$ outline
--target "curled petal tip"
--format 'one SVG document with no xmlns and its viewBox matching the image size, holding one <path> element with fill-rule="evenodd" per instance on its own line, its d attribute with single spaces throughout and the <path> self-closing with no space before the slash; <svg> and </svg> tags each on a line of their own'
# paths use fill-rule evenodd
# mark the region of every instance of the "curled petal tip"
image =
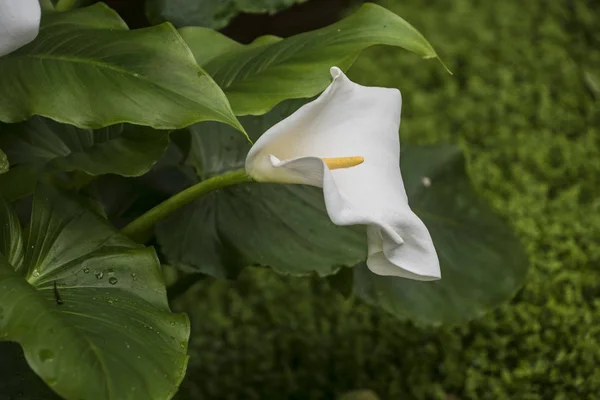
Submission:
<svg viewBox="0 0 600 400">
<path fill-rule="evenodd" d="M 335 66 L 330 68 L 330 73 L 332 77 L 334 80 L 343 75 L 343 73 L 341 69 Z"/>
</svg>

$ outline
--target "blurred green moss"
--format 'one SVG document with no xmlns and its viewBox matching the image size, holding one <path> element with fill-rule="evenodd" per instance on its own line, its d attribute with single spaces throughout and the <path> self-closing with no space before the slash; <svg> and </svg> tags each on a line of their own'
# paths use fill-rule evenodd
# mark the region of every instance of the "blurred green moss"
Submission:
<svg viewBox="0 0 600 400">
<path fill-rule="evenodd" d="M 466 326 L 431 329 L 413 326 L 335 293 L 322 281 L 283 278 L 264 270 L 248 270 L 236 284 L 202 282 L 186 300 L 194 325 L 189 372 L 179 398 L 244 399 L 330 399 L 353 389 L 371 389 L 383 399 L 484 399 L 505 400 L 552 399 L 600 399 L 600 102 L 597 84 L 600 74 L 600 5 L 596 0 L 504 1 L 474 0 L 386 0 L 380 2 L 416 26 L 436 48 L 455 76 L 450 76 L 434 61 L 421 60 L 409 53 L 388 48 L 376 48 L 362 54 L 350 76 L 361 84 L 400 87 L 404 98 L 401 140 L 422 143 L 446 142 L 459 143 L 469 155 L 471 175 L 475 186 L 512 224 L 528 249 L 533 265 L 524 288 L 511 303 Z"/>
</svg>

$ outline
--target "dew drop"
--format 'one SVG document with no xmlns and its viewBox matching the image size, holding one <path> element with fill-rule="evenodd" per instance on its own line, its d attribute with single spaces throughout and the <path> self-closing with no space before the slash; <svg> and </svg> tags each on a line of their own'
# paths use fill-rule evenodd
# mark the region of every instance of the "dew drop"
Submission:
<svg viewBox="0 0 600 400">
<path fill-rule="evenodd" d="M 137 281 L 137 277 L 135 273 L 132 273 L 131 276 L 134 281 Z"/>
<path fill-rule="evenodd" d="M 54 353 L 50 350 L 46 349 L 42 349 L 39 353 L 39 357 L 42 362 L 48 362 L 53 360 L 54 358 Z"/>
<path fill-rule="evenodd" d="M 109 279 L 109 283 L 112 285 L 114 285 L 118 283 L 118 279 L 115 277 L 110 277 Z"/>
<path fill-rule="evenodd" d="M 35 276 L 36 278 L 40 276 L 40 274 L 39 270 L 35 269 L 32 274 L 34 278 Z"/>
<path fill-rule="evenodd" d="M 88 274 L 90 271 L 90 269 L 86 267 L 87 268 L 83 268 L 83 272 L 86 274 Z"/>
<path fill-rule="evenodd" d="M 97 279 L 102 279 L 104 275 L 105 274 L 101 271 L 97 272 L 96 271 L 95 275 Z"/>
</svg>

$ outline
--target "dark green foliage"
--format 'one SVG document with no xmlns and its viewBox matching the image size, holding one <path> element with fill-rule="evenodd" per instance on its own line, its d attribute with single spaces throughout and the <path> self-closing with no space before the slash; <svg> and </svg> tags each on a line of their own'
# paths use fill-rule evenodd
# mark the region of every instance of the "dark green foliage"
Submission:
<svg viewBox="0 0 600 400">
<path fill-rule="evenodd" d="M 157 24 L 168 21 L 178 27 L 189 26 L 204 26 L 216 29 L 220 29 L 227 25 L 235 16 L 241 13 L 268 13 L 272 14 L 290 7 L 295 4 L 304 2 L 307 0 L 146 0 L 146 13 L 149 20 L 152 24 Z"/>
<path fill-rule="evenodd" d="M 248 271 L 231 291 L 226 283 L 204 283 L 186 299 L 194 321 L 190 369 L 179 398 L 244 399 L 328 399 L 345 390 L 370 387 L 385 399 L 488 399 L 492 400 L 597 399 L 600 393 L 600 106 L 596 84 L 600 76 L 600 5 L 594 0 L 511 1 L 459 0 L 390 0 L 383 3 L 419 29 L 437 49 L 455 75 L 451 78 L 435 63 L 389 48 L 375 49 L 362 55 L 351 76 L 360 83 L 400 87 L 404 97 L 402 140 L 429 144 L 440 141 L 459 143 L 470 153 L 470 171 L 477 189 L 510 221 L 525 244 L 533 264 L 525 287 L 510 304 L 464 327 L 423 329 L 400 322 L 365 305 L 345 301 L 321 281 L 281 278 L 265 271 Z"/>
</svg>

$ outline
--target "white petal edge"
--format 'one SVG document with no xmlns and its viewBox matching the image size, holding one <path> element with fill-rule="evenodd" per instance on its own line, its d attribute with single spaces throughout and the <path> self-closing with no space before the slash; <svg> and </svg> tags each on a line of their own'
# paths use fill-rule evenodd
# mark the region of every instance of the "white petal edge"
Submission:
<svg viewBox="0 0 600 400">
<path fill-rule="evenodd" d="M 8 54 L 33 41 L 38 36 L 41 17 L 41 8 L 38 0 L 0 0 L 0 57 Z"/>
<path fill-rule="evenodd" d="M 422 280 L 436 280 L 441 278 L 438 258 L 427 228 L 409 207 L 399 167 L 400 146 L 398 133 L 400 121 L 401 98 L 399 90 L 362 86 L 351 82 L 338 67 L 330 69 L 334 82 L 315 100 L 305 105 L 289 117 L 274 126 L 261 136 L 250 151 L 246 160 L 246 171 L 257 181 L 304 184 L 322 187 L 328 214 L 334 224 L 342 226 L 362 224 L 367 226 L 368 252 L 367 266 L 374 274 Z M 362 165 L 345 169 L 330 170 L 323 161 L 323 157 L 345 157 L 362 156 L 366 159 Z"/>
</svg>

